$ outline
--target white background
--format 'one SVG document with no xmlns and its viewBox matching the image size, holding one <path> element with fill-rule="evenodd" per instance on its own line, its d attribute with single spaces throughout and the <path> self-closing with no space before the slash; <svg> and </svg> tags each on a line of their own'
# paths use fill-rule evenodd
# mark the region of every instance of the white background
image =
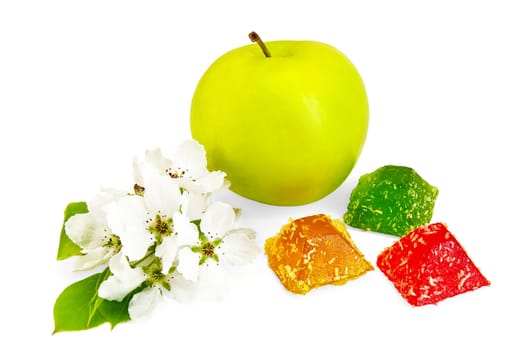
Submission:
<svg viewBox="0 0 526 350">
<path fill-rule="evenodd" d="M 264 1 L 1 1 L 0 6 L 0 133 L 1 262 L 0 315 L 2 324 L 0 348 L 24 348 L 29 344 L 51 349 L 118 348 L 210 349 L 291 348 L 357 348 L 365 349 L 478 348 L 524 349 L 525 279 L 524 247 L 525 225 L 524 120 L 526 116 L 526 14 L 520 1 Z M 255 228 L 261 245 L 291 218 L 322 212 L 340 218 L 359 176 L 387 163 L 411 166 L 440 190 L 433 219 L 447 224 L 492 285 L 433 305 L 414 309 L 404 301 L 378 269 L 341 287 L 323 287 L 303 297 L 286 292 L 267 266 L 264 254 L 249 269 L 224 302 L 189 305 L 168 301 L 146 322 L 121 324 L 111 332 L 107 326 L 79 333 L 62 333 L 52 336 L 54 300 L 65 286 L 81 277 L 69 271 L 69 264 L 55 261 L 63 210 L 68 202 L 90 199 L 105 184 L 123 188 L 131 185 L 131 158 L 152 147 L 172 148 L 189 136 L 189 113 L 191 96 L 200 76 L 217 57 L 229 50 L 248 43 L 247 33 L 256 29 L 264 40 L 302 39 L 323 41 L 340 49 L 355 63 L 367 87 L 370 105 L 370 130 L 360 160 L 346 182 L 335 192 L 317 203 L 299 207 L 271 207 L 226 194 L 223 199 L 243 209 L 240 225 Z M 370 262 L 395 239 L 389 236 L 350 230 L 352 236 Z"/>
</svg>

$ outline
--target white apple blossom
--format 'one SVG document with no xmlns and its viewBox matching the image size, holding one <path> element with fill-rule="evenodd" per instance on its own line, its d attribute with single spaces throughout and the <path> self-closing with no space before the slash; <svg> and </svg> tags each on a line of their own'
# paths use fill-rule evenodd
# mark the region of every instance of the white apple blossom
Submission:
<svg viewBox="0 0 526 350">
<path fill-rule="evenodd" d="M 128 313 L 132 320 L 148 316 L 153 309 L 158 305 L 162 298 L 163 292 L 171 289 L 170 283 L 172 279 L 173 272 L 164 273 L 160 270 L 162 269 L 160 259 L 152 255 L 148 255 L 146 259 L 140 261 L 137 265 L 138 269 L 140 267 L 145 275 L 144 288 L 139 292 L 133 295 L 128 306 Z"/>
<path fill-rule="evenodd" d="M 173 273 L 162 274 L 160 259 L 151 254 L 147 254 L 143 259 L 132 264 L 129 261 L 121 252 L 110 259 L 109 268 L 112 274 L 99 286 L 98 295 L 102 298 L 115 301 L 121 301 L 133 291 L 142 285 L 141 290 L 135 293 L 132 297 L 128 306 L 128 314 L 132 320 L 147 316 L 157 305 L 161 299 L 164 290 L 170 290 Z"/>
<path fill-rule="evenodd" d="M 110 203 L 126 196 L 127 192 L 110 189 L 104 189 L 97 196 L 87 203 L 88 213 L 75 214 L 68 219 L 65 224 L 65 233 L 75 244 L 81 248 L 82 255 L 77 257 L 73 266 L 74 270 L 86 270 L 91 269 L 107 262 L 115 254 L 119 252 L 121 248 L 120 237 L 109 228 L 103 208 Z"/>
<path fill-rule="evenodd" d="M 168 158 L 163 155 L 160 149 L 148 150 L 145 154 L 144 159 L 134 158 L 134 175 L 135 181 L 139 186 L 144 187 L 144 172 L 154 170 L 160 175 L 164 175 L 171 178 L 182 188 L 190 192 L 203 195 L 215 192 L 228 187 L 229 183 L 225 178 L 225 173 L 221 171 L 208 171 L 207 166 L 206 153 L 203 146 L 193 139 L 189 139 L 181 143 L 176 149 L 173 157 Z"/>
<path fill-rule="evenodd" d="M 145 282 L 144 289 L 133 296 L 128 307 L 129 316 L 133 319 L 147 315 L 159 300 L 163 290 L 169 290 L 179 247 L 199 243 L 199 231 L 195 223 L 191 222 L 185 214 L 189 204 L 189 198 L 171 178 L 147 169 L 143 173 L 143 181 L 144 189 L 141 195 L 131 195 L 123 197 L 105 206 L 105 210 L 109 227 L 114 231 L 119 233 L 122 244 L 120 255 L 120 260 L 110 260 L 110 268 L 112 275 L 101 286 L 98 293 L 101 297 L 111 300 L 119 300 L 141 284 Z M 143 277 L 137 285 L 139 271 Z"/>
<path fill-rule="evenodd" d="M 235 228 L 236 213 L 230 205 L 219 201 L 211 204 L 204 213 L 200 223 L 200 244 L 186 247 L 179 250 L 177 269 L 178 274 L 173 277 L 171 285 L 171 292 L 176 298 L 185 299 L 192 299 L 191 295 L 197 295 L 196 288 L 205 293 L 212 291 L 218 297 L 222 296 L 221 288 L 224 283 L 224 268 L 251 263 L 259 253 L 260 249 L 255 240 L 255 231 L 245 228 Z"/>
<path fill-rule="evenodd" d="M 161 243 L 157 247 L 154 254 L 161 259 L 162 267 L 162 271 L 165 275 L 174 264 L 181 248 L 191 245 L 195 245 L 199 243 L 199 234 L 198 227 L 182 214 L 177 212 L 173 217 L 173 233 L 169 236 L 165 237 Z"/>
<path fill-rule="evenodd" d="M 147 276 L 140 267 L 131 267 L 126 257 L 121 252 L 112 257 L 109 262 L 109 268 L 112 273 L 112 275 L 102 282 L 98 290 L 98 295 L 102 298 L 112 301 L 121 301 L 131 292 L 138 287 L 145 281 Z"/>
<path fill-rule="evenodd" d="M 136 320 L 148 316 L 153 310 L 160 302 L 162 297 L 162 293 L 161 288 L 157 287 L 152 287 L 144 290 L 134 295 L 130 301 L 128 308 L 128 313 L 131 320 Z"/>
<path fill-rule="evenodd" d="M 156 243 L 160 243 L 165 236 L 169 236 L 173 231 L 173 216 L 179 210 L 182 200 L 180 188 L 168 178 L 150 172 L 144 176 L 145 187 L 143 196 L 133 195 L 121 198 L 105 207 L 108 224 L 113 232 L 118 232 L 122 245 L 121 251 L 132 261 L 142 259 L 150 248 Z"/>
<path fill-rule="evenodd" d="M 227 289 L 228 268 L 251 263 L 260 251 L 255 239 L 255 232 L 250 229 L 236 227 L 237 211 L 224 202 L 212 202 L 212 195 L 229 186 L 225 173 L 218 171 L 208 171 L 204 147 L 191 138 L 178 146 L 173 157 L 166 158 L 159 149 L 146 151 L 143 159 L 135 158 L 133 163 L 134 193 L 105 190 L 88 203 L 89 213 L 73 215 L 65 224 L 65 231 L 69 238 L 82 249 L 82 254 L 76 262 L 77 269 L 89 269 L 107 262 L 111 274 L 99 285 L 98 296 L 107 300 L 121 302 L 133 292 L 128 307 L 128 312 L 132 320 L 147 316 L 166 294 L 184 301 L 199 299 L 222 299 Z"/>
</svg>

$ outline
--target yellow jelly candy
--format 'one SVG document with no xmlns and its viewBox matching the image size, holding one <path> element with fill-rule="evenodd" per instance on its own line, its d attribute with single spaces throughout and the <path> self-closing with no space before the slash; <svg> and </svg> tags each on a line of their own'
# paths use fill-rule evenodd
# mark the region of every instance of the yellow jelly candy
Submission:
<svg viewBox="0 0 526 350">
<path fill-rule="evenodd" d="M 305 294 L 314 288 L 328 284 L 343 284 L 362 275 L 368 271 L 373 270 L 373 266 L 367 261 L 352 240 L 342 221 L 334 220 L 323 213 L 294 220 L 283 226 L 277 235 L 266 240 L 265 247 L 269 265 L 287 290 L 294 293 Z"/>
</svg>

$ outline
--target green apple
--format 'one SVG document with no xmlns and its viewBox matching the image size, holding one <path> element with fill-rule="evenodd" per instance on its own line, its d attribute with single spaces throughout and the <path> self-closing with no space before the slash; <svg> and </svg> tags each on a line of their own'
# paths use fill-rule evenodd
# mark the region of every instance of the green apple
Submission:
<svg viewBox="0 0 526 350">
<path fill-rule="evenodd" d="M 251 39 L 260 45 L 252 44 L 229 51 L 214 62 L 200 79 L 192 99 L 190 120 L 192 137 L 206 147 L 209 170 L 224 170 L 231 183 L 231 190 L 240 195 L 264 203 L 276 205 L 300 205 L 319 200 L 333 191 L 347 178 L 357 161 L 366 138 L 368 123 L 368 103 L 364 84 L 356 68 L 344 54 L 330 45 L 313 41 L 275 41 L 264 44 L 255 33 L 251 33 Z"/>
</svg>

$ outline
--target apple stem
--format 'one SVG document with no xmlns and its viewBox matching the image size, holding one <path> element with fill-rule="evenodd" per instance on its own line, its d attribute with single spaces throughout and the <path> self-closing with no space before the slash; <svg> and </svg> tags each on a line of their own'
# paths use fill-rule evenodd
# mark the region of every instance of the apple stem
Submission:
<svg viewBox="0 0 526 350">
<path fill-rule="evenodd" d="M 253 31 L 254 32 L 249 33 L 249 39 L 253 42 L 257 43 L 260 47 L 264 54 L 267 58 L 271 57 L 271 56 L 270 52 L 265 44 L 257 33 Z"/>
</svg>

